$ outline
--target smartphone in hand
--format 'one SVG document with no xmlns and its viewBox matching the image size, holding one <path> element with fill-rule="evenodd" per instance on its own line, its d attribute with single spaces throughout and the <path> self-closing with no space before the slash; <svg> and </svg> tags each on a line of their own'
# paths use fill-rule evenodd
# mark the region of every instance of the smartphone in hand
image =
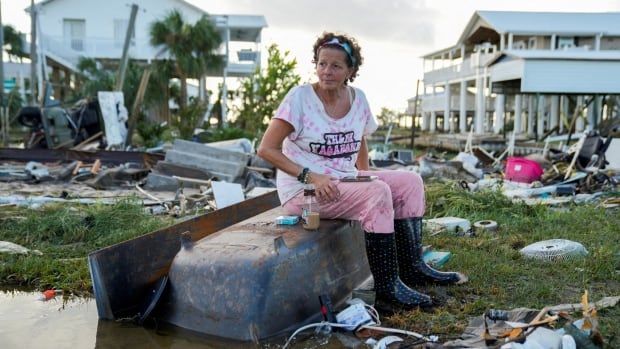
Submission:
<svg viewBox="0 0 620 349">
<path fill-rule="evenodd" d="M 378 177 L 376 176 L 347 176 L 349 177 L 344 177 L 340 179 L 340 181 L 345 182 L 367 182 L 372 181 L 378 179 Z"/>
</svg>

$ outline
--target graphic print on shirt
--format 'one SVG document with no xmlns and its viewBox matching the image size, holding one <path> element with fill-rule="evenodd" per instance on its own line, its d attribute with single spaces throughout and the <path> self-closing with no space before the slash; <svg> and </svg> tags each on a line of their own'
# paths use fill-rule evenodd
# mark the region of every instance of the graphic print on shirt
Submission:
<svg viewBox="0 0 620 349">
<path fill-rule="evenodd" d="M 354 137 L 354 131 L 349 132 L 327 133 L 323 135 L 325 142 L 321 143 L 312 142 L 309 144 L 311 152 L 318 155 L 329 158 L 349 158 L 360 150 L 361 140 L 356 140 Z"/>
</svg>

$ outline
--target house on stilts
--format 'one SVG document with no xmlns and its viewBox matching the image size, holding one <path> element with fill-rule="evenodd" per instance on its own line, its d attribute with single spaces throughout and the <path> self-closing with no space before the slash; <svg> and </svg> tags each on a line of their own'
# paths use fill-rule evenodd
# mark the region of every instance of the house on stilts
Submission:
<svg viewBox="0 0 620 349">
<path fill-rule="evenodd" d="M 438 134 L 442 133 L 453 134 L 496 135 L 511 132 L 526 139 L 541 139 L 544 135 L 599 129 L 619 115 L 620 105 L 620 12 L 588 13 L 475 11 L 455 45 L 422 56 L 424 65 L 423 92 L 409 100 L 408 113 L 414 116 L 416 127 L 424 133 Z"/>
</svg>

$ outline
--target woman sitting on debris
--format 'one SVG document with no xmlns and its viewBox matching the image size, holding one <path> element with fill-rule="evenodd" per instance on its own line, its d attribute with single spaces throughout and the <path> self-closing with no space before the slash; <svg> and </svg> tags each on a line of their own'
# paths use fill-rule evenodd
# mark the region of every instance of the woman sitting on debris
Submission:
<svg viewBox="0 0 620 349">
<path fill-rule="evenodd" d="M 377 124 L 371 112 L 365 94 L 360 90 L 347 84 L 353 82 L 363 61 L 357 41 L 353 37 L 324 32 L 313 45 L 313 57 L 318 81 L 292 88 L 275 113 L 258 149 L 258 155 L 278 168 L 276 180 L 279 198 L 287 214 L 300 215 L 304 201 L 303 192 L 304 184 L 314 184 L 320 218 L 359 220 L 365 232 L 366 250 L 374 282 L 377 301 L 392 303 L 404 308 L 433 305 L 430 296 L 411 289 L 418 284 L 429 282 L 456 284 L 466 282 L 467 278 L 458 272 L 439 272 L 425 264 L 422 255 L 422 217 L 425 211 L 425 195 L 422 179 L 417 173 L 408 171 L 383 170 L 369 171 L 369 159 L 366 137 L 377 129 Z M 379 179 L 367 182 L 342 182 L 340 178 L 357 175 L 364 176 L 374 175 Z"/>
</svg>

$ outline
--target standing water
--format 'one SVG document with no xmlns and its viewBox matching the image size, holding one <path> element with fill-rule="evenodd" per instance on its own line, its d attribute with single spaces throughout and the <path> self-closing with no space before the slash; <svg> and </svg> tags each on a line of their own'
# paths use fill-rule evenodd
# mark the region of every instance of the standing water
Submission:
<svg viewBox="0 0 620 349">
<path fill-rule="evenodd" d="M 0 349 L 19 349 L 23 348 L 34 349 L 61 349 L 66 348 L 77 349 L 88 348 L 107 349 L 130 348 L 134 349 L 159 348 L 208 349 L 233 348 L 252 348 L 275 349 L 282 348 L 287 338 L 282 338 L 267 344 L 255 345 L 251 343 L 233 343 L 211 338 L 163 324 L 150 323 L 140 326 L 128 321 L 119 321 L 99 320 L 95 299 L 76 297 L 64 300 L 61 294 L 46 300 L 41 292 L 4 291 L 0 293 Z M 370 348 L 352 336 L 343 336 L 342 334 L 316 335 L 310 330 L 299 336 L 300 338 L 287 347 L 292 349 L 307 348 L 322 348 L 326 349 L 349 348 L 355 342 L 354 348 Z"/>
</svg>

